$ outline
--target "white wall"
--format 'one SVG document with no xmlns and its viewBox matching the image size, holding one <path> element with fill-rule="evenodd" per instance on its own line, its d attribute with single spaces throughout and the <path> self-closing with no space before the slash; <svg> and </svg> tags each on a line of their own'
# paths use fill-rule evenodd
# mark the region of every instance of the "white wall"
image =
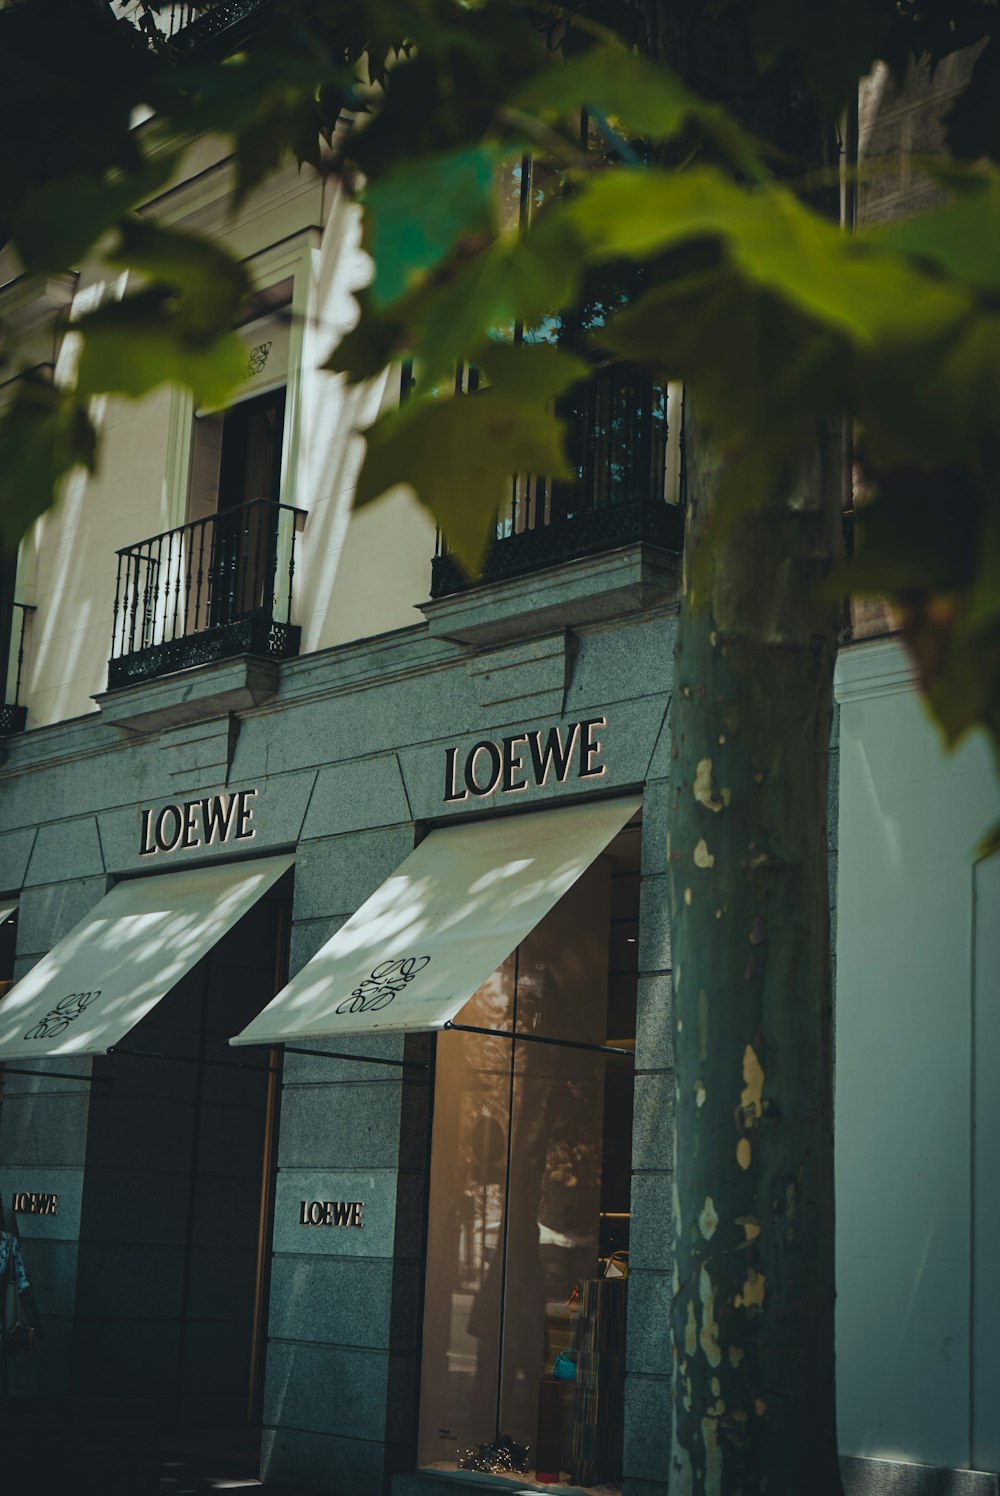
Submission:
<svg viewBox="0 0 1000 1496">
<path fill-rule="evenodd" d="M 974 1303 L 972 1357 L 974 1399 L 973 1414 L 972 1464 L 981 1469 L 1000 1470 L 1000 1275 L 997 1258 L 1000 1250 L 1000 854 L 976 864 L 974 891 L 974 1118 L 975 1122 L 973 1276 Z"/>
<path fill-rule="evenodd" d="M 352 512 L 352 498 L 364 446 L 357 432 L 398 399 L 398 370 L 354 390 L 319 367 L 357 315 L 352 292 L 368 278 L 369 265 L 360 247 L 358 214 L 333 177 L 325 182 L 308 169 L 284 168 L 248 199 L 235 219 L 230 214 L 231 165 L 219 158 L 218 142 L 204 141 L 188 164 L 190 175 L 144 209 L 151 217 L 217 238 L 245 259 L 257 285 L 294 284 L 281 499 L 308 512 L 298 542 L 293 618 L 302 625 L 303 653 L 423 622 L 416 606 L 428 596 L 435 526 L 408 491 L 398 489 L 362 512 Z M 188 519 L 194 413 L 189 398 L 162 388 L 143 400 L 96 401 L 93 416 L 103 438 L 98 474 L 75 474 L 66 485 L 60 504 L 41 521 L 23 547 L 17 598 L 37 606 L 29 627 L 22 699 L 28 706 L 28 730 L 96 710 L 92 697 L 105 690 L 118 549 L 175 527 Z M 104 291 L 98 273 L 85 269 L 77 284 L 74 311 L 88 310 Z M 0 286 L 0 315 L 9 293 Z"/>
<path fill-rule="evenodd" d="M 905 655 L 894 640 L 877 640 L 846 650 L 837 664 L 837 695 L 841 705 L 836 1041 L 836 1085 L 839 1419 L 841 1452 L 961 1467 L 988 1453 L 985 1429 L 971 1429 L 972 1323 L 998 1320 L 995 1268 L 977 1276 L 978 1302 L 973 1302 L 973 1013 L 976 987 L 982 1005 L 985 981 L 996 998 L 996 980 L 973 972 L 973 889 L 979 883 L 979 934 L 1000 922 L 1000 879 L 974 875 L 975 844 L 1000 817 L 1000 789 L 987 745 L 979 735 L 948 756 L 916 695 Z M 976 1070 L 995 1092 L 1000 1071 L 1000 1023 L 979 1025 Z M 995 1353 L 976 1361 L 977 1407 L 996 1424 L 998 1363 Z M 978 1218 L 1000 1220 L 1000 1183 L 996 1169 L 980 1168 Z"/>
</svg>

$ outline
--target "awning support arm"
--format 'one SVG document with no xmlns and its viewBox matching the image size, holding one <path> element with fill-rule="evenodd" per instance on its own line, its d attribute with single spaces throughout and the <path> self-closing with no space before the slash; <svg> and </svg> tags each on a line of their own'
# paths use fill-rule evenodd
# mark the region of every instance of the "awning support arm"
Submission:
<svg viewBox="0 0 1000 1496">
<path fill-rule="evenodd" d="M 247 1064 L 237 1061 L 228 1061 L 190 1055 L 169 1054 L 153 1051 L 148 1051 L 118 1046 L 114 1046 L 107 1051 L 107 1055 L 118 1055 L 179 1063 L 202 1064 L 223 1068 L 231 1068 L 261 1072 L 273 1072 L 277 1067 L 266 1065 Z"/>
<path fill-rule="evenodd" d="M 472 1033 L 507 1039 L 511 1041 L 537 1043 L 571 1049 L 623 1057 L 634 1061 L 634 1054 L 630 1051 L 611 1045 L 602 1045 L 535 1034 L 507 1031 L 469 1025 L 448 1021 L 442 1026 L 446 1030 Z"/>
<path fill-rule="evenodd" d="M 348 1053 L 292 1046 L 284 1044 L 285 1053 L 289 1053 L 351 1061 L 360 1063 L 380 1065 L 403 1069 L 414 1069 L 426 1072 L 429 1067 L 423 1062 L 352 1054 Z"/>
<path fill-rule="evenodd" d="M 59 1071 L 27 1069 L 10 1065 L 0 1060 L 3 1075 L 9 1074 L 73 1080 L 86 1083 L 103 1084 L 108 1084 L 112 1081 L 111 1077 L 92 1076 Z"/>
</svg>

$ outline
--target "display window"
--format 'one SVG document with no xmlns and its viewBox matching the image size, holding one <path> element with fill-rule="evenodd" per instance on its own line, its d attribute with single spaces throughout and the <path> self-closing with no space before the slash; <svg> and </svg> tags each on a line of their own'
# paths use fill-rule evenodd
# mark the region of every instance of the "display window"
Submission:
<svg viewBox="0 0 1000 1496">
<path fill-rule="evenodd" d="M 14 967 L 16 946 L 17 908 L 14 899 L 6 899 L 0 894 L 0 1000 L 13 985 Z"/>
<path fill-rule="evenodd" d="M 445 1031 L 437 1040 L 422 1361 L 419 1462 L 424 1467 L 517 1476 L 522 1485 L 616 1486 L 621 1477 L 638 932 L 639 827 L 628 826 L 474 996 L 460 1014 L 463 1023 L 513 1034 L 514 1038 Z M 583 1047 L 608 1044 L 623 1050 L 621 1057 Z"/>
</svg>

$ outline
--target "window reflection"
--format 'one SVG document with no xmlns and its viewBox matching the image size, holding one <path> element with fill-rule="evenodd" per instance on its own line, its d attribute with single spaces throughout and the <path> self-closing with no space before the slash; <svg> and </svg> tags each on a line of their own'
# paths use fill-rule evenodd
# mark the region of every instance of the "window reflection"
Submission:
<svg viewBox="0 0 1000 1496">
<path fill-rule="evenodd" d="M 546 1390 L 547 1409 L 539 1426 L 542 1379 L 550 1376 L 559 1354 L 575 1350 L 580 1283 L 602 1276 L 613 1253 L 628 1251 L 633 1078 L 631 1062 L 558 1045 L 447 1031 L 438 1038 L 427 1260 L 419 1463 L 449 1469 L 488 1446 L 482 1463 L 489 1464 L 502 1435 L 527 1452 L 525 1476 L 535 1471 L 540 1433 L 550 1478 L 555 1460 L 567 1481 L 571 1471 L 576 1386 L 570 1379 Z M 458 1021 L 524 1035 L 588 1044 L 634 1044 L 638 910 L 638 828 L 627 828 L 463 1009 Z"/>
</svg>

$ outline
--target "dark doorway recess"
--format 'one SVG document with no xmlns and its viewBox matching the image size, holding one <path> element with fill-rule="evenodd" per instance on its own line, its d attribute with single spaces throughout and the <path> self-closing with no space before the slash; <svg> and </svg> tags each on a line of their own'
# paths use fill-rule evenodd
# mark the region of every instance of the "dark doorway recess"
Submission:
<svg viewBox="0 0 1000 1496">
<path fill-rule="evenodd" d="M 283 387 L 237 404 L 223 415 L 218 494 L 218 519 L 214 527 L 210 623 L 227 624 L 267 605 L 273 596 L 277 563 L 278 511 L 273 506 L 279 501 L 285 392 Z"/>
<path fill-rule="evenodd" d="M 161 1430 L 194 1432 L 225 1449 L 259 1440 L 273 1200 L 279 1059 L 264 1052 L 235 1056 L 228 1043 L 286 980 L 291 875 L 238 924 L 124 1040 L 121 1051 L 94 1062 L 94 1075 L 111 1083 L 92 1090 L 88 1121 L 76 1302 L 67 1348 L 75 1400 L 112 1399 L 123 1413 L 154 1419 Z"/>
</svg>

